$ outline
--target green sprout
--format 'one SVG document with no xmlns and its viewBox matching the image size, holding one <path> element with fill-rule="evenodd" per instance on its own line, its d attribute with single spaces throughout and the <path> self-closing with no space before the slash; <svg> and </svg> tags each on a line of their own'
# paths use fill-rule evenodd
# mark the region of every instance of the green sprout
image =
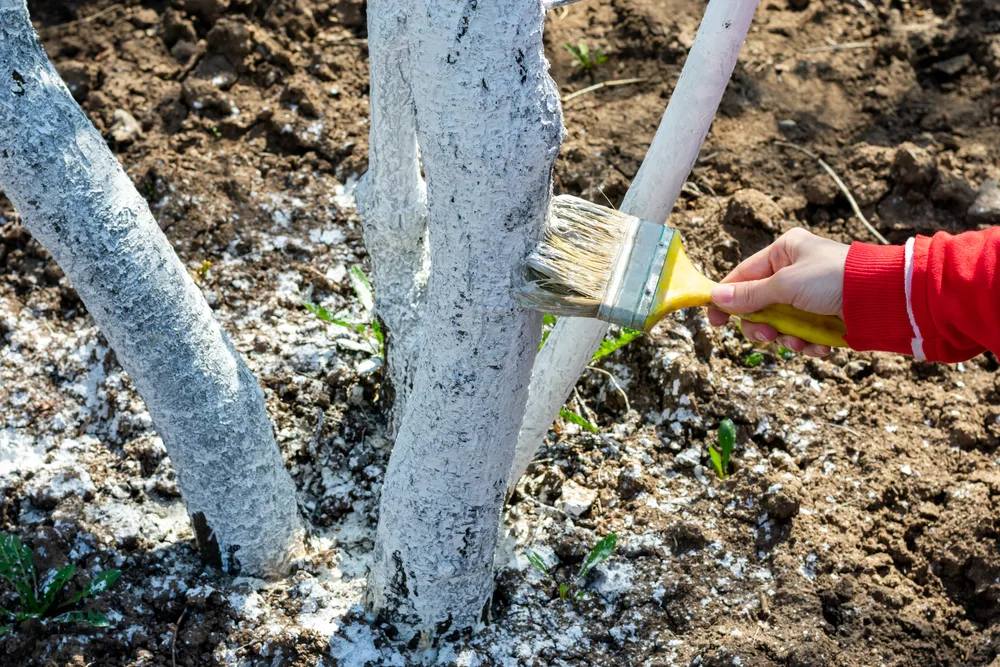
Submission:
<svg viewBox="0 0 1000 667">
<path fill-rule="evenodd" d="M 572 599 L 582 600 L 587 599 L 583 589 L 587 577 L 592 570 L 612 556 L 617 543 L 617 534 L 611 533 L 600 540 L 588 553 L 575 577 L 567 582 L 559 582 L 557 589 L 561 601 L 565 601 L 571 598 L 570 594 L 572 591 Z M 526 550 L 525 555 L 531 565 L 546 578 L 555 581 L 555 576 L 546 566 L 541 557 L 534 551 Z"/>
<path fill-rule="evenodd" d="M 367 361 L 359 365 L 359 373 L 364 374 L 370 373 L 382 366 L 385 356 L 385 337 L 378 320 L 374 315 L 374 295 L 371 283 L 359 265 L 352 265 L 349 271 L 352 287 L 362 307 L 363 319 L 359 321 L 335 316 L 323 307 L 308 301 L 303 302 L 304 307 L 323 321 L 352 330 L 360 335 L 372 354 Z"/>
<path fill-rule="evenodd" d="M 559 416 L 566 421 L 575 424 L 586 431 L 598 434 L 599 430 L 595 424 L 569 409 L 564 407 L 559 411 Z"/>
<path fill-rule="evenodd" d="M 0 578 L 8 583 L 13 589 L 18 606 L 11 609 L 0 607 L 0 616 L 15 622 L 45 618 L 57 623 L 79 623 L 96 627 L 107 627 L 110 623 L 105 614 L 92 610 L 68 610 L 61 613 L 56 612 L 96 597 L 110 588 L 120 577 L 121 571 L 116 569 L 106 570 L 99 573 L 83 588 L 75 594 L 66 596 L 53 608 L 54 602 L 76 574 L 76 565 L 69 564 L 57 570 L 49 570 L 40 580 L 35 567 L 33 551 L 22 543 L 18 536 L 0 533 Z M 0 637 L 11 631 L 11 625 L 0 625 Z"/>
<path fill-rule="evenodd" d="M 593 355 L 591 359 L 591 363 L 595 362 L 602 358 L 611 354 L 620 348 L 626 345 L 642 335 L 642 331 L 622 327 L 618 336 L 603 339 L 599 348 Z M 543 347 L 557 321 L 556 317 L 550 314 L 545 314 L 543 318 L 543 328 L 541 341 L 539 347 L 539 351 Z"/>
<path fill-rule="evenodd" d="M 216 138 L 221 138 L 222 134 L 218 127 L 214 127 L 210 129 L 212 130 L 211 131 Z"/>
<path fill-rule="evenodd" d="M 558 319 L 554 315 L 548 314 L 544 314 L 543 319 L 542 337 L 539 346 L 539 350 L 541 350 L 548 338 Z"/>
<path fill-rule="evenodd" d="M 620 334 L 614 338 L 602 340 L 601 345 L 592 357 L 591 362 L 592 363 L 612 353 L 631 342 L 635 339 L 642 335 L 642 331 L 622 327 Z"/>
<path fill-rule="evenodd" d="M 782 346 L 778 346 L 778 354 L 782 359 L 787 361 L 795 357 L 795 352 L 789 348 Z"/>
<path fill-rule="evenodd" d="M 600 47 L 591 53 L 589 48 L 585 42 L 580 42 L 575 46 L 569 43 L 565 43 L 564 47 L 573 57 L 573 67 L 579 67 L 585 71 L 591 71 L 596 67 L 608 61 L 608 57 Z"/>
<path fill-rule="evenodd" d="M 764 361 L 764 355 L 759 352 L 753 352 L 745 358 L 744 362 L 747 367 L 758 367 L 762 365 Z"/>
<path fill-rule="evenodd" d="M 729 477 L 729 470 L 731 454 L 734 448 L 736 433 L 734 424 L 730 419 L 726 418 L 720 424 L 718 432 L 718 440 L 719 448 L 717 449 L 709 444 L 709 452 L 713 468 L 719 478 L 723 480 Z"/>
<path fill-rule="evenodd" d="M 196 271 L 196 281 L 202 283 L 207 279 L 210 270 L 212 265 L 211 261 L 204 260 Z"/>
</svg>

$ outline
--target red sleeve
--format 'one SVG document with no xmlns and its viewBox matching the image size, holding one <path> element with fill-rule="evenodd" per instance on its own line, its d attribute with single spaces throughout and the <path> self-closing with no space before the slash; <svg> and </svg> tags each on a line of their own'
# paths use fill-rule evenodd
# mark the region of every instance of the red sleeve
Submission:
<svg viewBox="0 0 1000 667">
<path fill-rule="evenodd" d="M 918 236 L 903 246 L 876 246 L 859 243 L 852 244 L 845 269 L 843 309 L 848 343 L 853 349 L 901 352 L 934 361 L 957 362 L 973 357 L 988 349 L 1000 354 L 1000 273 L 996 270 L 1000 257 L 1000 227 L 982 231 L 968 232 L 954 236 L 941 232 L 931 238 Z"/>
</svg>

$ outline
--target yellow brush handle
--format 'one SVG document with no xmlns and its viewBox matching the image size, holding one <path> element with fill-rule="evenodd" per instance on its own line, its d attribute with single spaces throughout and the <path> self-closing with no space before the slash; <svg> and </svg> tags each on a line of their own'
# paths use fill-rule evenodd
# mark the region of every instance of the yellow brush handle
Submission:
<svg viewBox="0 0 1000 667">
<path fill-rule="evenodd" d="M 652 309 L 644 327 L 647 332 L 660 320 L 671 312 L 686 307 L 711 305 L 710 292 L 716 283 L 699 272 L 685 255 L 679 234 L 675 234 L 662 269 Z M 732 314 L 749 321 L 768 324 L 774 327 L 779 333 L 796 337 L 808 342 L 835 347 L 849 347 L 844 339 L 847 327 L 838 317 L 809 313 L 790 306 L 776 304 L 750 314 Z M 719 310 L 727 310 L 714 305 Z"/>
<path fill-rule="evenodd" d="M 774 304 L 754 313 L 734 314 L 744 320 L 773 326 L 779 333 L 796 337 L 811 343 L 835 347 L 847 347 L 844 337 L 846 330 L 845 323 L 835 316 L 819 315 L 811 313 L 783 304 Z"/>
</svg>

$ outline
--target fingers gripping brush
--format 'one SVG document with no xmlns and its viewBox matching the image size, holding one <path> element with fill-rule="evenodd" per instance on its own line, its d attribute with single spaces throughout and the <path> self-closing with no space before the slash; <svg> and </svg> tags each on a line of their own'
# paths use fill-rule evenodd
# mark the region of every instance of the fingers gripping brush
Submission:
<svg viewBox="0 0 1000 667">
<path fill-rule="evenodd" d="M 685 255 L 679 231 L 574 197 L 562 195 L 553 199 L 549 224 L 541 242 L 527 260 L 524 282 L 515 298 L 525 306 L 556 315 L 575 317 L 593 317 L 615 324 L 648 332 L 669 313 L 687 307 L 712 305 L 710 294 L 715 282 L 702 275 Z M 778 332 L 821 345 L 846 347 L 844 323 L 836 317 L 809 313 L 786 305 L 776 304 L 753 313 L 738 314 L 742 319 L 772 325 Z"/>
</svg>

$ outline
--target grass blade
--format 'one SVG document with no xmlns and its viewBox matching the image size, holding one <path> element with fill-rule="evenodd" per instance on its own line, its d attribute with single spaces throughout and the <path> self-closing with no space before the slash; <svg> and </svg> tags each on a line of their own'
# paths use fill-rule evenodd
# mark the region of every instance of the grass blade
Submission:
<svg viewBox="0 0 1000 667">
<path fill-rule="evenodd" d="M 33 561 L 33 552 L 15 535 L 0 535 L 0 577 L 10 582 L 24 607 L 30 612 L 36 611 L 38 607 L 35 589 L 36 576 Z"/>
<path fill-rule="evenodd" d="M 526 550 L 525 555 L 530 564 L 543 575 L 549 576 L 550 574 L 544 562 L 536 552 L 530 550 Z"/>
<path fill-rule="evenodd" d="M 369 313 L 373 311 L 374 307 L 374 297 L 372 285 L 367 277 L 359 265 L 351 265 L 349 272 L 352 286 L 364 309 Z"/>
</svg>

